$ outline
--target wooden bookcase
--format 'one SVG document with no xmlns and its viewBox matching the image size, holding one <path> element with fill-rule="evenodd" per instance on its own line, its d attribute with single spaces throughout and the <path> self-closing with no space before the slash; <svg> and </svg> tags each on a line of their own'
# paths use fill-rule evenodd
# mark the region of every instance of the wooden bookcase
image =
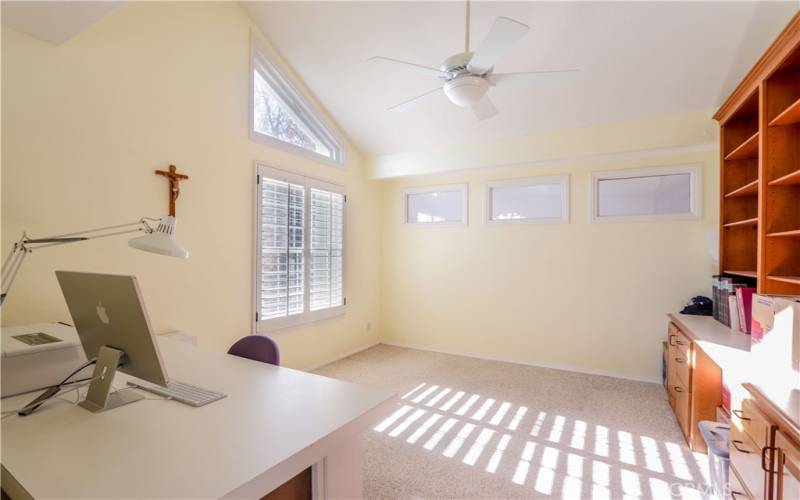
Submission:
<svg viewBox="0 0 800 500">
<path fill-rule="evenodd" d="M 720 273 L 756 282 L 758 293 L 800 295 L 800 11 L 713 117 L 720 123 Z"/>
</svg>

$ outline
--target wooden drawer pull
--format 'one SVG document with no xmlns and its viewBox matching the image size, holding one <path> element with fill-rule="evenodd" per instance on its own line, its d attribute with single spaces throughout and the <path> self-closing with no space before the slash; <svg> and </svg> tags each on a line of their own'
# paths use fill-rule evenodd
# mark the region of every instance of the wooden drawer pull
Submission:
<svg viewBox="0 0 800 500">
<path fill-rule="evenodd" d="M 674 386 L 674 390 L 677 392 L 683 392 L 683 389 L 682 388 L 678 386 Z"/>
<path fill-rule="evenodd" d="M 766 446 L 762 449 L 761 456 L 761 468 L 766 472 L 772 474 L 773 472 L 771 469 L 766 466 L 766 454 L 768 450 L 773 450 L 777 451 L 776 447 Z"/>
<path fill-rule="evenodd" d="M 742 453 L 749 454 L 752 452 L 740 448 L 736 445 L 739 444 L 743 444 L 743 442 L 739 440 L 731 440 L 732 444 L 736 450 Z"/>
<path fill-rule="evenodd" d="M 752 418 L 744 417 L 743 414 L 743 410 L 737 409 L 733 409 L 732 412 L 733 413 L 741 420 L 746 421 L 750 421 L 751 419 Z"/>
<path fill-rule="evenodd" d="M 684 342 L 680 341 L 681 340 L 676 340 L 676 344 L 679 345 L 685 345 Z"/>
<path fill-rule="evenodd" d="M 675 358 L 675 362 L 679 363 L 683 363 L 687 361 L 681 358 L 677 357 Z"/>
<path fill-rule="evenodd" d="M 677 345 L 672 342 L 675 337 L 674 333 L 669 335 L 669 340 L 668 342 L 670 346 L 674 346 Z"/>
</svg>

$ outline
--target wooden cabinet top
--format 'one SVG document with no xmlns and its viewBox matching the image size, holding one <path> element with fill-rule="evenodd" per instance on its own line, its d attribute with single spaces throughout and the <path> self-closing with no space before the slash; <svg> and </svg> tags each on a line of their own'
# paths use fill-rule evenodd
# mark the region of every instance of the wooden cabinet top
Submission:
<svg viewBox="0 0 800 500">
<path fill-rule="evenodd" d="M 777 426 L 800 446 L 800 389 L 789 386 L 772 385 L 764 386 L 744 382 L 743 387 L 751 394 L 760 407 Z"/>
<path fill-rule="evenodd" d="M 675 324 L 723 370 L 733 370 L 739 367 L 746 360 L 749 353 L 751 340 L 749 335 L 735 331 L 709 316 L 700 316 L 684 315 L 676 313 L 669 313 L 668 318 Z"/>
<path fill-rule="evenodd" d="M 731 116 L 753 93 L 759 85 L 791 51 L 800 41 L 800 10 L 757 62 L 715 114 L 714 119 L 722 123 L 726 122 Z"/>
</svg>

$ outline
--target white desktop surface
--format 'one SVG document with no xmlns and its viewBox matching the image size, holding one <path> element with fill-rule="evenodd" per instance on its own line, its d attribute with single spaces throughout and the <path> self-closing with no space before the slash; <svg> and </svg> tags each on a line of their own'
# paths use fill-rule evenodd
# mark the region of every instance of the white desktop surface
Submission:
<svg viewBox="0 0 800 500">
<path fill-rule="evenodd" d="M 215 498 L 267 491 L 256 489 L 268 485 L 270 489 L 280 484 L 268 472 L 280 469 L 282 474 L 290 469 L 277 467 L 320 442 L 343 429 L 356 436 L 393 409 L 396 398 L 392 393 L 291 369 L 274 366 L 206 350 L 167 338 L 159 338 L 160 351 L 170 378 L 228 394 L 226 398 L 197 409 L 174 401 L 148 399 L 96 414 L 60 399 L 47 403 L 29 417 L 9 416 L 2 420 L 2 466 L 35 498 Z M 35 393 L 2 400 L 2 410 L 18 408 L 32 399 Z M 128 375 L 118 373 L 114 386 L 123 387 Z"/>
</svg>

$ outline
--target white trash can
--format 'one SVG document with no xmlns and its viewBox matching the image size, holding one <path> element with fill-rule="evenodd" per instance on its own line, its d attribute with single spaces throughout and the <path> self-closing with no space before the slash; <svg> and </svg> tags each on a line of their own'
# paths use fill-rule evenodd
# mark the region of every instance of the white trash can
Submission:
<svg viewBox="0 0 800 500">
<path fill-rule="evenodd" d="M 722 499 L 727 498 L 730 457 L 729 454 L 729 439 L 730 429 L 728 425 L 719 422 L 711 421 L 700 421 L 698 426 L 702 436 L 708 448 L 708 457 L 709 477 L 712 487 L 717 498 Z"/>
</svg>

